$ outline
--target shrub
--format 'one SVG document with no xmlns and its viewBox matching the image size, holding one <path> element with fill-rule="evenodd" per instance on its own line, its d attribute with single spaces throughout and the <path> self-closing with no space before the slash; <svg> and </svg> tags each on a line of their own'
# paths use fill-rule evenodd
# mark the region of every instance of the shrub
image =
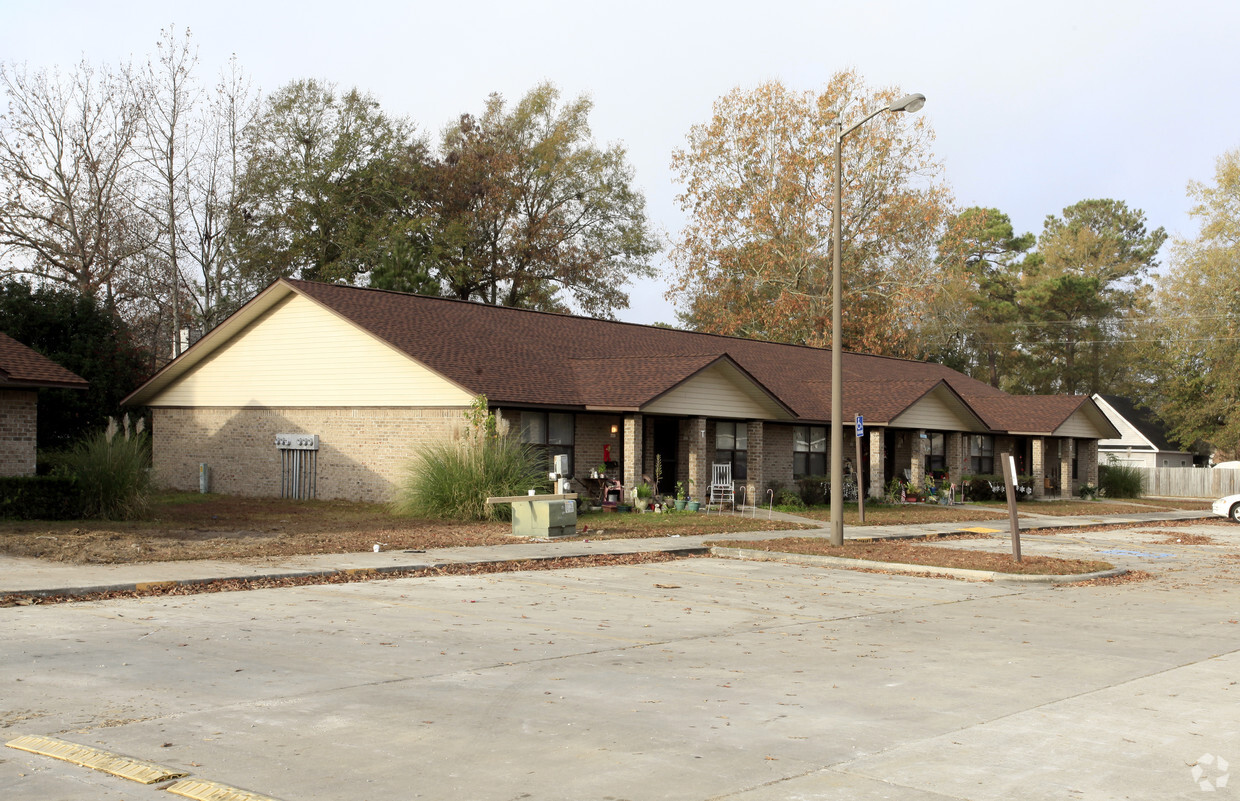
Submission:
<svg viewBox="0 0 1240 801">
<path fill-rule="evenodd" d="M 1109 498 L 1140 498 L 1144 491 L 1144 474 L 1138 467 L 1112 462 L 1106 465 L 1099 466 L 1099 487 L 1102 494 Z"/>
<path fill-rule="evenodd" d="M 108 428 L 85 438 L 58 457 L 57 473 L 74 479 L 83 516 L 119 520 L 140 517 L 147 512 L 150 489 L 150 443 L 140 418 L 131 431 L 127 415 L 118 426 L 116 419 L 109 420 Z"/>
<path fill-rule="evenodd" d="M 486 497 L 524 495 L 530 489 L 548 489 L 548 481 L 543 454 L 514 439 L 494 436 L 472 436 L 456 441 L 435 443 L 424 448 L 410 464 L 406 478 L 397 488 L 393 509 L 396 513 L 416 517 L 451 520 L 486 520 L 509 519 L 512 507 L 507 504 L 486 505 Z"/>
<path fill-rule="evenodd" d="M 986 501 L 1005 498 L 1005 493 L 1002 476 L 976 474 L 962 476 L 961 483 L 967 501 Z"/>
<path fill-rule="evenodd" d="M 788 489 L 784 489 L 777 494 L 775 504 L 781 507 L 786 507 L 794 509 L 806 509 L 806 504 L 798 491 Z"/>
<path fill-rule="evenodd" d="M 965 500 L 978 502 L 995 500 L 1002 501 L 1006 500 L 1006 489 L 1002 475 L 974 474 L 962 476 L 961 481 L 965 494 Z M 1015 496 L 1017 501 L 1026 501 L 1033 499 L 1033 477 L 1028 475 L 1019 475 L 1017 479 Z"/>
<path fill-rule="evenodd" d="M 80 518 L 82 514 L 76 483 L 71 476 L 37 476 L 0 477 L 0 518 L 54 520 Z"/>
<path fill-rule="evenodd" d="M 823 505 L 827 502 L 827 493 L 828 485 L 826 476 L 806 476 L 796 480 L 797 490 L 805 506 Z"/>
</svg>

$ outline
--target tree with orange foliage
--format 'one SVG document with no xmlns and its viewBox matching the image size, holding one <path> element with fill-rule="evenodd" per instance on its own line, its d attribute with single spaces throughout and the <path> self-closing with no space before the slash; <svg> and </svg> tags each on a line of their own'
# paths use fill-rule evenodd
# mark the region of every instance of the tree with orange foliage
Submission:
<svg viewBox="0 0 1240 801">
<path fill-rule="evenodd" d="M 775 81 L 750 90 L 736 89 L 716 101 L 711 121 L 691 128 L 686 147 L 673 153 L 672 169 L 685 190 L 677 199 L 690 218 L 674 245 L 671 298 L 678 306 L 681 321 L 696 330 L 820 346 L 830 342 L 831 241 L 833 193 L 833 121 L 839 115 L 847 126 L 903 94 L 895 88 L 872 91 L 855 71 L 837 73 L 822 92 L 794 92 Z M 844 343 L 848 349 L 895 355 L 917 354 L 919 320 L 942 284 L 932 254 L 950 205 L 950 192 L 940 178 L 942 168 L 930 149 L 934 134 L 925 117 L 882 113 L 850 135 L 844 143 L 843 231 Z"/>
</svg>

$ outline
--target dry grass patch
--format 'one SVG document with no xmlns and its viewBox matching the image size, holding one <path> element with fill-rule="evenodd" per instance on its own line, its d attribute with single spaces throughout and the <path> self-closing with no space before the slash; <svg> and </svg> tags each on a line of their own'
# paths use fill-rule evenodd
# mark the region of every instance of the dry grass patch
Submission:
<svg viewBox="0 0 1240 801">
<path fill-rule="evenodd" d="M 1031 575 L 1075 575 L 1109 570 L 1115 567 L 1107 562 L 1088 560 L 1075 560 L 1026 555 L 1018 564 L 1009 554 L 924 545 L 924 541 L 904 540 L 884 540 L 869 542 L 846 542 L 841 546 L 832 546 L 826 539 L 789 537 L 770 540 L 749 541 L 737 540 L 708 542 L 707 545 L 777 552 L 826 556 L 932 567 L 946 567 Z"/>
<path fill-rule="evenodd" d="M 578 516 L 578 539 L 650 538 L 677 535 L 686 536 L 765 531 L 800 530 L 812 527 L 806 524 L 729 514 L 682 513 L 656 514 L 590 512 Z"/>
<path fill-rule="evenodd" d="M 1156 529 L 1172 529 L 1188 527 L 1215 526 L 1229 526 L 1234 524 L 1220 517 L 1196 519 L 1157 521 L 1144 521 L 1136 525 Z M 1133 529 L 1134 523 L 1117 523 L 1082 527 L 1073 527 L 1040 529 L 1036 532 L 1040 536 L 1050 536 L 1064 534 L 1080 534 Z M 1142 531 L 1148 535 L 1162 535 L 1162 531 Z"/>
<path fill-rule="evenodd" d="M 0 521 L 0 553 L 75 563 L 118 563 L 291 556 L 322 553 L 347 553 L 371 550 L 376 542 L 393 549 L 417 549 L 513 543 L 509 523 L 448 523 L 395 517 L 384 505 L 343 501 L 302 501 L 185 494 L 156 495 L 149 519 L 138 521 Z"/>
<path fill-rule="evenodd" d="M 510 523 L 429 521 L 396 516 L 385 505 L 346 501 L 301 501 L 168 492 L 154 497 L 149 519 L 134 521 L 0 521 L 0 553 L 72 563 L 126 563 L 209 559 L 276 558 L 328 553 L 369 552 L 377 542 L 386 550 L 414 550 L 506 544 L 531 541 L 512 536 Z M 684 514 L 597 514 L 582 515 L 579 526 L 589 526 L 581 538 L 628 538 L 801 529 L 804 525 L 726 515 Z"/>
<path fill-rule="evenodd" d="M 1006 510 L 969 505 L 903 504 L 867 504 L 865 508 L 866 520 L 864 524 L 860 524 L 857 504 L 845 504 L 843 521 L 846 526 L 870 526 L 952 522 L 991 521 L 1006 518 Z M 830 518 L 830 507 L 813 507 L 805 510 L 787 510 L 789 514 L 827 522 Z"/>
<path fill-rule="evenodd" d="M 1171 511 L 1179 509 L 1195 509 L 1197 506 L 1183 506 L 1158 502 L 1106 500 L 1098 501 L 1076 500 L 1052 500 L 1050 501 L 1026 501 L 1018 504 L 1018 514 L 1057 516 L 1091 516 L 1137 514 L 1141 513 Z M 989 501 L 978 504 L 986 508 L 1002 508 L 1006 514 L 1006 503 L 999 501 Z M 1209 506 L 1205 504 L 1201 509 L 1208 510 Z"/>
</svg>

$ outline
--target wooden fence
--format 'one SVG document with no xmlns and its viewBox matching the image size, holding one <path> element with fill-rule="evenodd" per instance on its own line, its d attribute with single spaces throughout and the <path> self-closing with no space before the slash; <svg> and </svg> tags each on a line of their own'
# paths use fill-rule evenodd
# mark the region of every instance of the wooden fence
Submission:
<svg viewBox="0 0 1240 801">
<path fill-rule="evenodd" d="M 1201 498 L 1215 499 L 1223 496 L 1240 493 L 1240 470 L 1184 467 L 1160 467 L 1158 468 L 1138 468 L 1144 475 L 1144 494 L 1150 496 Z"/>
</svg>

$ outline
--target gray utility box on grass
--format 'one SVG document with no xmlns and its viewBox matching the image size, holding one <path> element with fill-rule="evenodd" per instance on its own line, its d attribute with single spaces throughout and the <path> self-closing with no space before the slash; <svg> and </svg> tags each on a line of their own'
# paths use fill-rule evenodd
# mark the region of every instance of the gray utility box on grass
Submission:
<svg viewBox="0 0 1240 801">
<path fill-rule="evenodd" d="M 571 536 L 576 534 L 577 513 L 576 494 L 567 494 L 495 497 L 487 499 L 487 503 L 510 503 L 512 507 L 512 533 L 517 536 L 544 538 Z"/>
</svg>

